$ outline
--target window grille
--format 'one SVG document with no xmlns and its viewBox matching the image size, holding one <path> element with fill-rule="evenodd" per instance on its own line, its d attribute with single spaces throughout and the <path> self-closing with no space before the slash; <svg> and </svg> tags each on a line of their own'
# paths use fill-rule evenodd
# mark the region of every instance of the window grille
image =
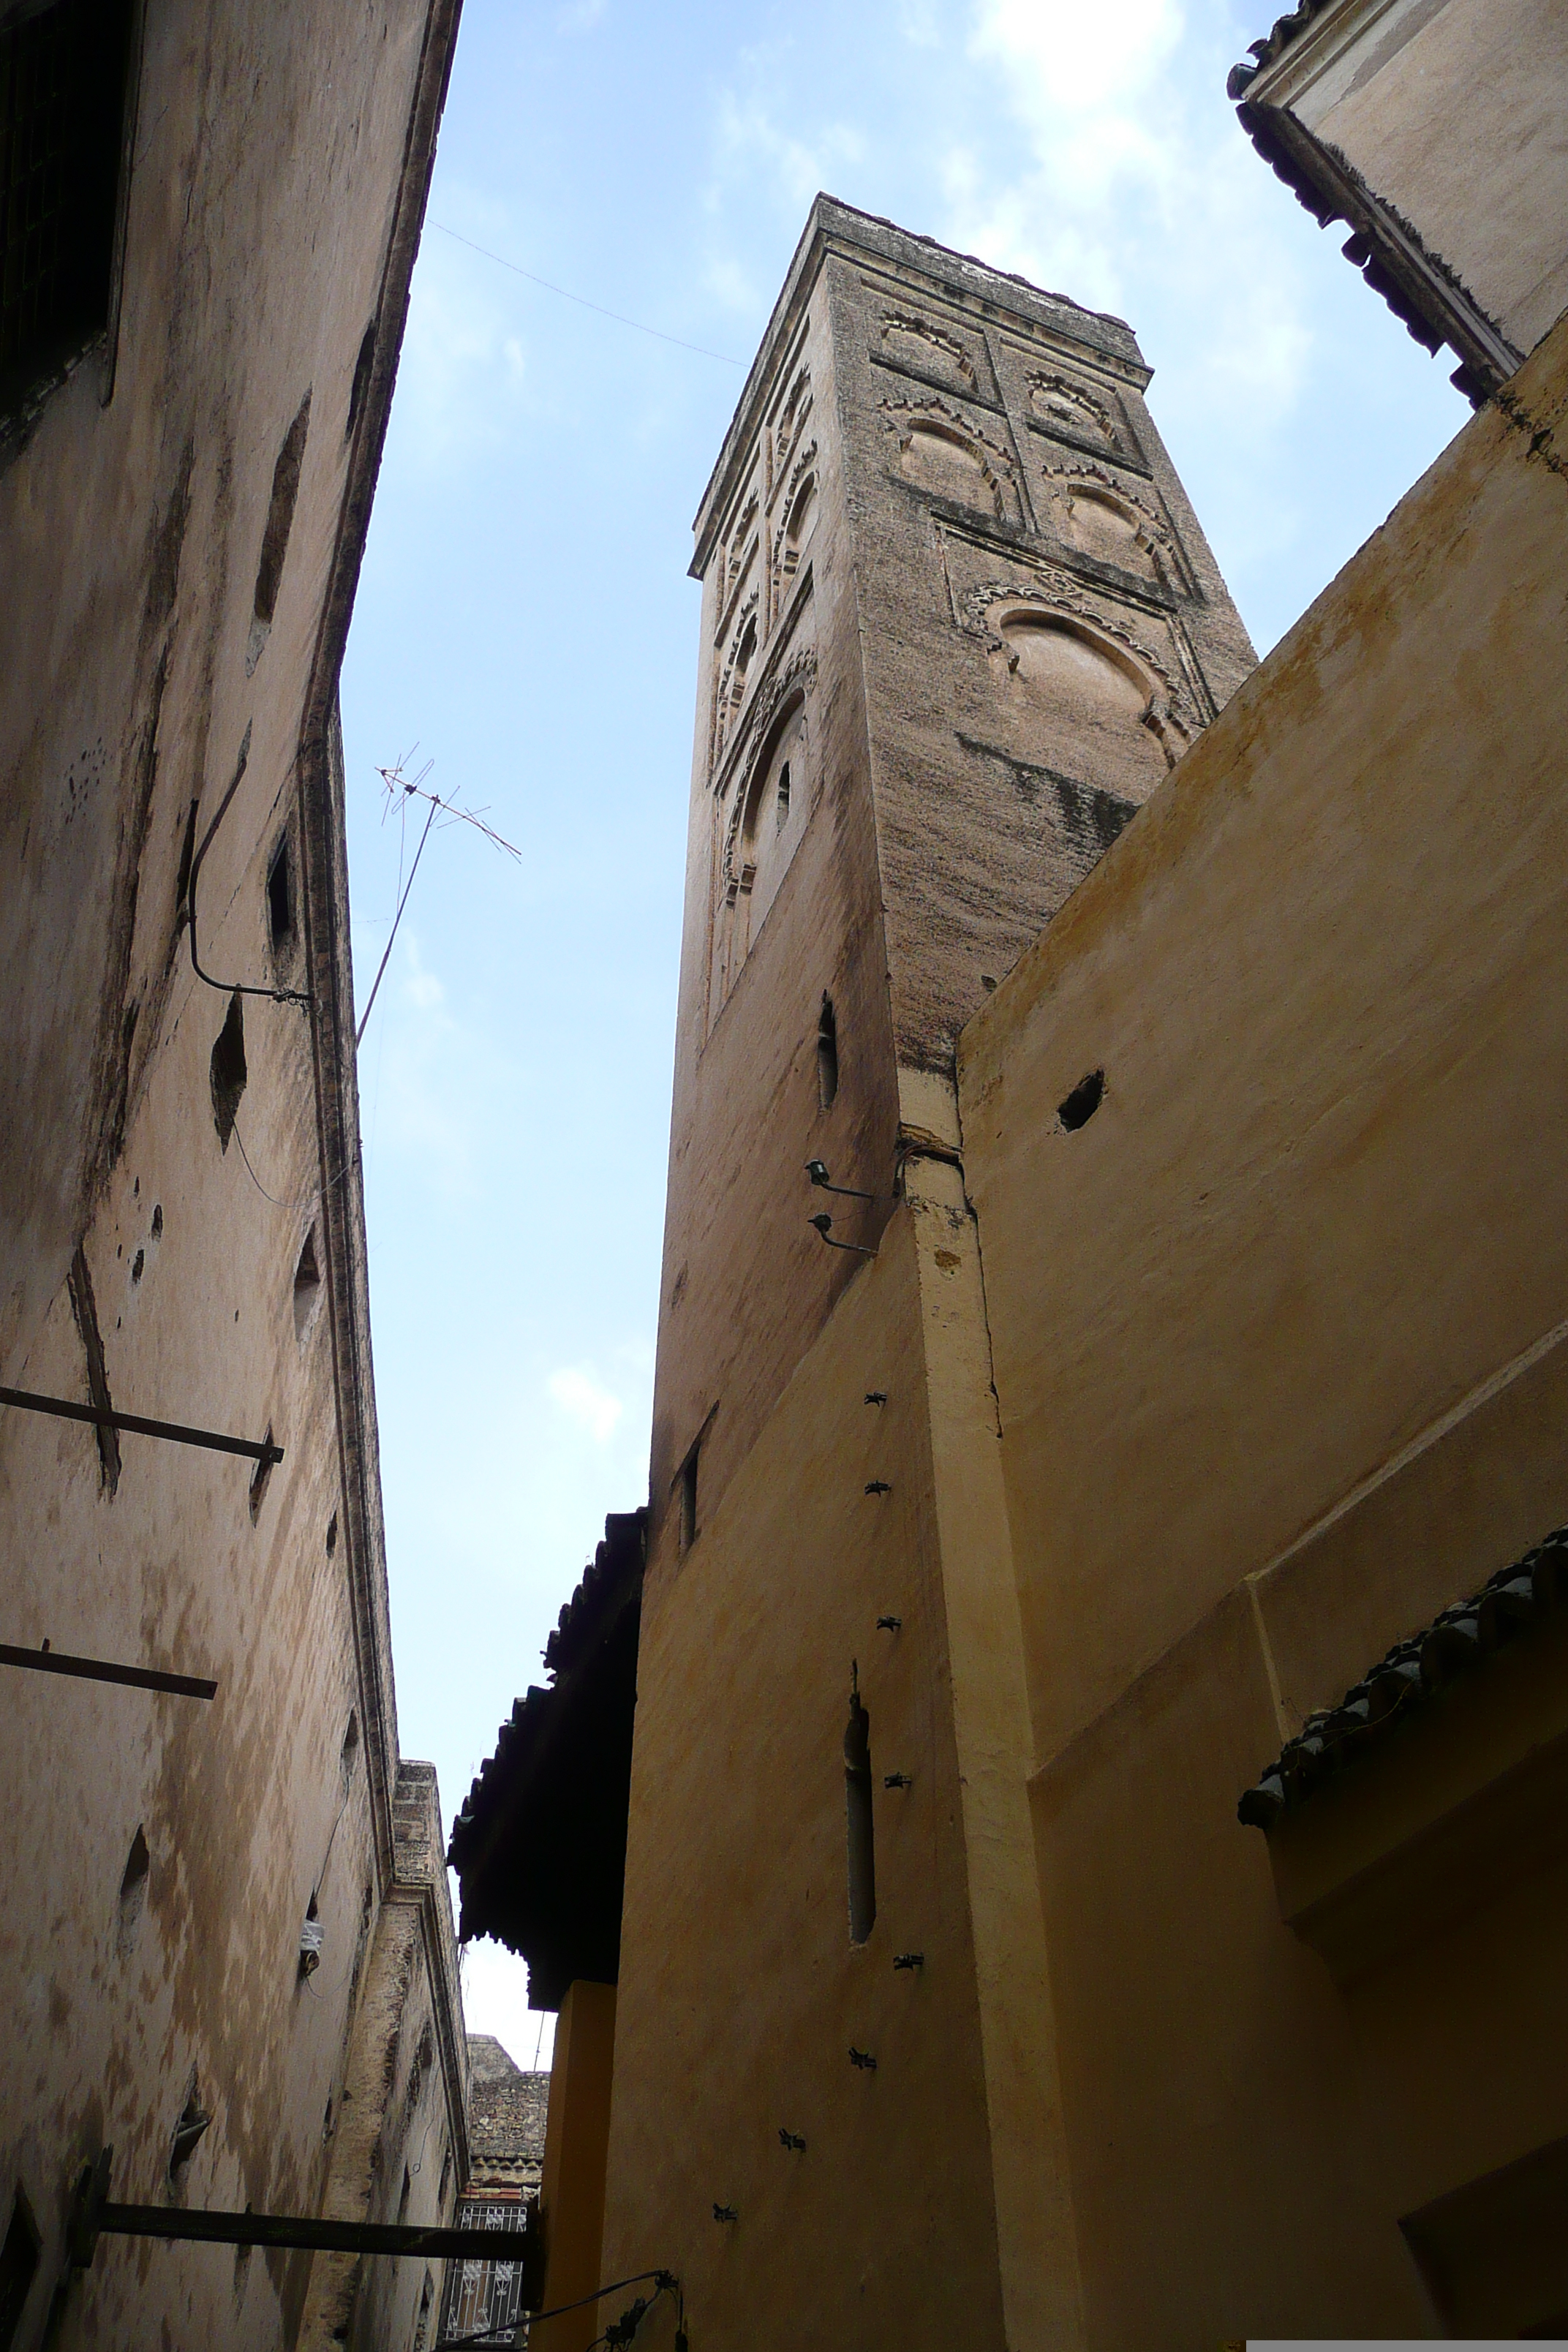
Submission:
<svg viewBox="0 0 1568 2352">
<path fill-rule="evenodd" d="M 123 128 L 124 91 L 130 26 L 130 0 L 0 0 L 0 412 L 16 406 L 40 381 L 75 356 L 108 323 Z"/>
<path fill-rule="evenodd" d="M 439 2340 L 500 2330 L 489 2339 L 496 2347 L 520 2347 L 526 2343 L 527 2323 L 521 2313 L 523 2267 L 521 2260 L 466 2261 L 448 2263 Z M 487 2228 L 501 2232 L 524 2231 L 528 2208 L 521 2200 L 460 2199 L 455 2226 Z"/>
</svg>

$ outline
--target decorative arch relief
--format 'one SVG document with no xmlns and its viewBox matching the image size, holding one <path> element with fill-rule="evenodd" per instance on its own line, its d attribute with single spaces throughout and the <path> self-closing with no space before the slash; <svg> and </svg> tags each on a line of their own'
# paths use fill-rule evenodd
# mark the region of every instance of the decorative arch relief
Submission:
<svg viewBox="0 0 1568 2352">
<path fill-rule="evenodd" d="M 1045 468 L 1045 485 L 1061 537 L 1088 555 L 1153 579 L 1176 593 L 1191 593 L 1190 577 L 1167 524 L 1150 501 L 1113 477 L 1103 466 L 1092 460 L 1055 464 Z"/>
<path fill-rule="evenodd" d="M 744 744 L 716 794 L 713 814 L 715 847 L 708 1024 L 716 1019 L 767 916 L 809 820 L 816 792 L 817 773 L 812 700 L 817 673 L 815 648 L 799 646 L 763 686 L 746 724 Z"/>
<path fill-rule="evenodd" d="M 802 362 L 791 380 L 789 391 L 779 415 L 775 432 L 774 457 L 775 473 L 783 471 L 788 462 L 790 453 L 812 407 L 812 383 L 809 364 Z"/>
<path fill-rule="evenodd" d="M 1074 594 L 1065 580 L 1060 589 L 992 582 L 970 590 L 963 601 L 965 624 L 983 637 L 994 672 L 1016 710 L 1019 733 L 1049 764 L 1102 788 L 1141 801 L 1173 766 L 1205 723 L 1184 680 L 1145 633 Z"/>
<path fill-rule="evenodd" d="M 926 402 L 882 402 L 883 419 L 893 443 L 895 467 L 904 478 L 931 494 L 1007 520 L 1018 520 L 1018 500 L 1012 463 L 1008 457 L 960 413 L 935 397 Z"/>
<path fill-rule="evenodd" d="M 976 394 L 980 390 L 980 374 L 973 355 L 959 340 L 915 313 L 890 310 L 884 314 L 879 342 L 880 353 L 896 365 L 911 367 L 942 382 L 962 394 Z"/>
<path fill-rule="evenodd" d="M 1121 457 L 1130 455 L 1125 429 L 1107 399 L 1079 381 L 1059 371 L 1037 369 L 1026 377 L 1031 415 L 1048 431 L 1055 430 Z"/>
<path fill-rule="evenodd" d="M 745 700 L 748 687 L 754 673 L 761 645 L 761 614 L 760 583 L 754 582 L 736 609 L 729 632 L 729 642 L 721 668 L 713 718 L 713 758 L 718 759 L 732 731 L 735 720 Z"/>
<path fill-rule="evenodd" d="M 816 441 L 813 438 L 803 450 L 791 469 L 777 505 L 772 559 L 775 589 L 794 576 L 813 536 L 820 507 L 820 487 Z"/>
</svg>

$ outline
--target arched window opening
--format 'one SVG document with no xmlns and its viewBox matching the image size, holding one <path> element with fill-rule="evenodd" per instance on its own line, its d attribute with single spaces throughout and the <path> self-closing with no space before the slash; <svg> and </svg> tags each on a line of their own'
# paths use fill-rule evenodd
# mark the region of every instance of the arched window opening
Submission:
<svg viewBox="0 0 1568 2352">
<path fill-rule="evenodd" d="M 790 509 L 785 526 L 783 570 L 786 577 L 796 570 L 802 552 L 810 540 L 816 523 L 818 501 L 816 476 L 807 475 L 795 496 Z"/>
<path fill-rule="evenodd" d="M 850 1941 L 858 1946 L 866 1943 L 871 1932 L 876 1917 L 873 1799 L 868 1714 L 859 1698 L 857 1664 L 853 1664 L 848 1719 L 844 1737 L 847 1839 L 847 1885 Z"/>
<path fill-rule="evenodd" d="M 791 768 L 787 759 L 781 766 L 777 782 L 775 799 L 775 833 L 783 830 L 789 814 L 791 793 Z"/>
<path fill-rule="evenodd" d="M 825 1111 L 831 1108 L 838 1088 L 838 1048 L 836 1015 L 831 997 L 824 992 L 817 1034 L 816 1054 L 820 1108 Z"/>
</svg>

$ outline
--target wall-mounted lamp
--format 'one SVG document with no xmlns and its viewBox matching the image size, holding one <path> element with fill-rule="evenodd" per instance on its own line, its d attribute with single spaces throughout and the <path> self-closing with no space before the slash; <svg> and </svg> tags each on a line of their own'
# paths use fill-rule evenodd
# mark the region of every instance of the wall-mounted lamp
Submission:
<svg viewBox="0 0 1568 2352">
<path fill-rule="evenodd" d="M 846 1197 L 852 1197 L 874 1202 L 878 1196 L 874 1193 L 837 1185 L 831 1180 L 830 1172 L 825 1162 L 818 1159 L 813 1159 L 804 1165 L 813 1186 L 837 1193 Z"/>
<path fill-rule="evenodd" d="M 715 2222 L 732 2223 L 738 2221 L 738 2210 L 731 2206 L 714 2202 L 712 2206 L 712 2213 Z"/>
<path fill-rule="evenodd" d="M 848 2053 L 851 2065 L 861 2071 L 877 2071 L 877 2060 L 873 2054 L 851 2045 Z"/>
<path fill-rule="evenodd" d="M 923 1969 L 923 1952 L 910 1951 L 895 1955 L 893 1964 L 894 1972 Z"/>
<path fill-rule="evenodd" d="M 850 1250 L 861 1255 L 875 1255 L 875 1251 L 863 1245 L 834 1240 L 830 1230 L 833 1221 L 831 1215 L 825 1212 L 807 1219 L 808 1223 L 816 1229 L 827 1245 L 841 1249 Z"/>
<path fill-rule="evenodd" d="M 781 2126 L 778 2135 L 780 2144 L 786 2151 L 804 2152 L 806 2146 L 805 2137 Z"/>
<path fill-rule="evenodd" d="M 877 1629 L 896 1633 L 901 1630 L 902 1621 L 899 1616 L 891 1614 L 879 1615 L 877 1621 Z"/>
<path fill-rule="evenodd" d="M 895 1771 L 884 1776 L 884 1788 L 890 1790 L 907 1789 L 912 1785 L 912 1776 L 900 1771 Z"/>
</svg>

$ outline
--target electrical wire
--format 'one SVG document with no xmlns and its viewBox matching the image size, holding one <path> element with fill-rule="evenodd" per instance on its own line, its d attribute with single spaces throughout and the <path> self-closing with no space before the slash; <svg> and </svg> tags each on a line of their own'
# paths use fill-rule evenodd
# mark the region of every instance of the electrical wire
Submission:
<svg viewBox="0 0 1568 2352">
<path fill-rule="evenodd" d="M 247 722 L 240 748 L 235 774 L 194 856 L 186 883 L 185 908 L 193 971 L 206 985 L 226 995 L 253 996 L 275 1002 L 309 1006 L 313 1001 L 309 992 L 248 984 L 221 982 L 201 968 L 197 950 L 196 931 L 196 897 L 200 871 L 212 841 L 230 806 L 247 768 L 252 726 Z"/>
<path fill-rule="evenodd" d="M 679 2281 L 666 2270 L 652 2270 L 606 2284 L 592 2294 L 567 2304 L 544 2310 L 520 2313 L 517 2320 L 463 2336 L 440 2338 L 432 2352 L 461 2352 L 461 2348 L 494 2343 L 495 2338 L 515 2332 L 516 2328 L 587 2307 L 626 2288 L 649 2281 L 658 2282 L 658 2293 L 674 2292 L 680 2296 Z M 507 2257 L 498 2252 L 497 2261 Z M 498 2239 L 508 2233 L 497 2231 Z"/>
<path fill-rule="evenodd" d="M 239 1148 L 242 1160 L 256 1187 L 270 1203 L 292 1211 L 317 1204 L 345 1178 L 360 1156 L 361 1147 L 357 1146 L 344 1160 L 333 1175 L 311 1192 L 290 1202 L 272 1195 L 260 1181 L 248 1158 L 237 1117 L 231 1130 Z"/>
<path fill-rule="evenodd" d="M 530 282 L 609 320 L 679 348 L 734 367 L 743 367 L 746 363 L 730 355 L 718 353 L 706 347 L 699 346 L 614 311 L 546 280 L 438 222 L 430 221 L 430 226 L 472 250 Z"/>
</svg>

